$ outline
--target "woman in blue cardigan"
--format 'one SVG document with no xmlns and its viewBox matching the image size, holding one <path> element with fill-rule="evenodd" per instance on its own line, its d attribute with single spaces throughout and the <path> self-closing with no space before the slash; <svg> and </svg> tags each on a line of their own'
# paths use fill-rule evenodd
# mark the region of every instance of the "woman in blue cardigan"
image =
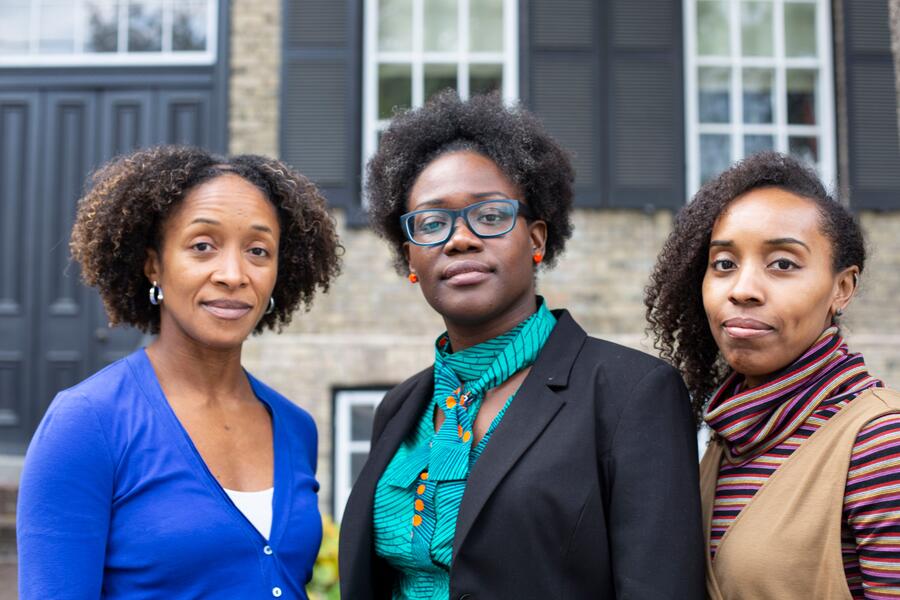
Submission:
<svg viewBox="0 0 900 600">
<path fill-rule="evenodd" d="M 111 323 L 126 323 L 157 335 L 152 343 L 56 396 L 30 444 L 22 476 L 18 510 L 19 579 L 21 598 L 303 598 L 321 538 L 315 475 L 317 439 L 310 415 L 241 369 L 241 346 L 249 334 L 286 325 L 300 304 L 309 304 L 317 288 L 325 290 L 339 269 L 339 247 L 334 225 L 315 186 L 280 162 L 256 156 L 218 157 L 194 148 L 162 147 L 127 155 L 101 168 L 78 208 L 70 246 L 87 283 L 100 289 Z"/>
</svg>

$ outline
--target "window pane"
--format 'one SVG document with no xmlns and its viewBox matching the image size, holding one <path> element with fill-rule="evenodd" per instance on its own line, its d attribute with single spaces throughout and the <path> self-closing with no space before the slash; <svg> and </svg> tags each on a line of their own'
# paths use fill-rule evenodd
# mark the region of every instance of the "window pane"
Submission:
<svg viewBox="0 0 900 600">
<path fill-rule="evenodd" d="M 116 2 L 104 1 L 86 2 L 84 14 L 85 22 L 85 30 L 84 51 L 97 53 L 102 52 L 116 52 L 118 47 L 118 6 Z"/>
<path fill-rule="evenodd" d="M 816 104 L 817 70 L 789 69 L 787 73 L 787 100 L 788 124 L 805 124 L 812 125 L 816 124 Z"/>
<path fill-rule="evenodd" d="M 172 51 L 202 51 L 206 50 L 207 30 L 207 2 L 183 2 L 175 6 L 173 12 L 172 39 Z"/>
<path fill-rule="evenodd" d="M 362 405 L 352 405 L 350 409 L 351 413 L 351 441 L 369 441 L 371 438 L 375 407 L 368 404 Z"/>
<path fill-rule="evenodd" d="M 378 81 L 379 94 L 378 103 L 378 119 L 388 119 L 392 117 L 395 109 L 409 108 L 412 104 L 411 65 L 383 64 L 379 66 Z"/>
<path fill-rule="evenodd" d="M 702 67 L 699 70 L 698 84 L 699 88 L 699 120 L 703 123 L 727 123 L 730 119 L 730 68 Z"/>
<path fill-rule="evenodd" d="M 426 51 L 456 51 L 458 47 L 458 19 L 457 0 L 430 0 L 424 3 L 425 26 L 424 37 L 424 46 Z"/>
<path fill-rule="evenodd" d="M 379 51 L 412 51 L 412 0 L 379 0 L 379 18 L 378 47 Z"/>
<path fill-rule="evenodd" d="M 470 50 L 474 52 L 501 52 L 503 48 L 503 0 L 479 0 L 470 4 Z"/>
<path fill-rule="evenodd" d="M 40 53 L 74 53 L 74 6 L 72 2 L 44 1 L 40 3 L 40 30 L 38 47 Z"/>
<path fill-rule="evenodd" d="M 749 2 L 742 2 L 741 10 L 742 52 L 744 56 L 773 56 L 773 5 L 771 1 L 753 1 Z"/>
<path fill-rule="evenodd" d="M 789 137 L 788 143 L 789 149 L 789 153 L 794 156 L 804 160 L 812 166 L 816 166 L 818 162 L 818 141 L 816 137 Z"/>
<path fill-rule="evenodd" d="M 455 64 L 426 64 L 424 67 L 424 93 L 426 101 L 435 93 L 446 88 L 450 88 L 457 89 L 457 68 Z"/>
<path fill-rule="evenodd" d="M 3 1 L 0 5 L 0 54 L 16 54 L 28 52 L 28 40 L 29 4 L 25 2 Z"/>
<path fill-rule="evenodd" d="M 720 0 L 711 1 L 707 0 L 697 0 L 697 42 L 698 54 L 702 56 L 715 55 L 726 56 L 730 54 L 729 48 L 730 42 L 728 15 L 728 1 Z"/>
<path fill-rule="evenodd" d="M 744 69 L 743 74 L 743 118 L 745 123 L 772 123 L 774 108 L 774 71 L 770 69 Z"/>
<path fill-rule="evenodd" d="M 759 152 L 774 149 L 774 136 L 770 135 L 746 135 L 744 138 L 744 156 L 748 157 Z"/>
<path fill-rule="evenodd" d="M 470 96 L 498 91 L 502 89 L 502 79 L 503 69 L 502 65 L 496 64 L 472 64 L 470 67 Z"/>
<path fill-rule="evenodd" d="M 368 457 L 368 453 L 353 453 L 351 456 L 351 481 L 349 482 L 351 486 L 355 483 Z"/>
<path fill-rule="evenodd" d="M 785 3 L 785 52 L 788 57 L 815 57 L 817 53 L 816 48 L 816 3 Z"/>
<path fill-rule="evenodd" d="M 700 136 L 700 157 L 701 163 L 700 168 L 701 184 L 716 176 L 726 169 L 731 164 L 730 153 L 730 136 L 717 134 L 704 134 Z"/>
<path fill-rule="evenodd" d="M 149 0 L 138 2 L 129 2 L 128 37 L 128 52 L 161 52 L 162 28 L 162 11 L 160 2 Z"/>
</svg>

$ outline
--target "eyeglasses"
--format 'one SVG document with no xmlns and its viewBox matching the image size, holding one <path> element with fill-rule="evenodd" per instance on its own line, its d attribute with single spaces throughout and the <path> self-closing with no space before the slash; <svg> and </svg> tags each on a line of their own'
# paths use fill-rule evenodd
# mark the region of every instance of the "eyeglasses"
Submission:
<svg viewBox="0 0 900 600">
<path fill-rule="evenodd" d="M 517 215 L 520 214 L 527 219 L 531 218 L 532 214 L 529 208 L 518 200 L 510 199 L 492 199 L 474 203 L 462 209 L 429 208 L 410 212 L 400 216 L 402 230 L 411 243 L 421 246 L 433 246 L 443 244 L 453 236 L 458 217 L 462 217 L 468 228 L 479 238 L 491 238 L 505 235 L 515 227 Z"/>
</svg>

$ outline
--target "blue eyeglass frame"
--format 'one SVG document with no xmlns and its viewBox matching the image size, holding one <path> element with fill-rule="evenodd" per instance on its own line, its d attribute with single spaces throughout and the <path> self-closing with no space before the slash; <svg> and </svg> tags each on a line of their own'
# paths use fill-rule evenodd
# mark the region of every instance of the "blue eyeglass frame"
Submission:
<svg viewBox="0 0 900 600">
<path fill-rule="evenodd" d="M 470 231 L 476 236 L 482 239 L 486 239 L 504 236 L 510 232 L 515 226 L 516 221 L 519 215 L 523 216 L 527 221 L 533 219 L 531 208 L 519 200 L 510 198 L 494 198 L 473 203 L 461 209 L 433 208 L 422 209 L 403 214 L 400 218 L 401 228 L 408 241 L 416 246 L 430 247 L 445 244 L 453 235 L 455 231 L 457 220 L 461 217 Z M 513 207 L 514 212 L 511 227 L 506 232 L 486 235 L 476 232 L 470 223 L 468 217 L 470 211 L 484 204 L 497 202 L 505 203 Z M 450 216 L 451 224 L 447 236 L 441 241 L 425 243 L 415 241 L 409 229 L 409 221 L 417 215 L 426 212 L 441 212 Z"/>
</svg>

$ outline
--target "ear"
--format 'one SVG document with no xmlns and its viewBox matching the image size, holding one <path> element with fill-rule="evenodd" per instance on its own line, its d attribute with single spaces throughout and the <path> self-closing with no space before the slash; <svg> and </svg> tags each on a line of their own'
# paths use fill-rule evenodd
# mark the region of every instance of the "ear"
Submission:
<svg viewBox="0 0 900 600">
<path fill-rule="evenodd" d="M 152 248 L 147 248 L 147 254 L 144 265 L 144 274 L 150 282 L 161 280 L 161 263 L 158 252 Z"/>
<path fill-rule="evenodd" d="M 402 251 L 404 258 L 406 261 L 409 272 L 412 274 L 413 270 L 410 263 L 410 242 L 407 241 L 402 244 Z"/>
<path fill-rule="evenodd" d="M 536 253 L 545 254 L 545 250 L 548 230 L 546 222 L 542 220 L 534 220 L 529 225 L 529 235 L 532 246 L 532 253 Z"/>
<path fill-rule="evenodd" d="M 833 315 L 839 310 L 843 312 L 849 305 L 857 289 L 860 271 L 858 267 L 854 265 L 843 270 L 836 277 L 831 310 Z"/>
</svg>

